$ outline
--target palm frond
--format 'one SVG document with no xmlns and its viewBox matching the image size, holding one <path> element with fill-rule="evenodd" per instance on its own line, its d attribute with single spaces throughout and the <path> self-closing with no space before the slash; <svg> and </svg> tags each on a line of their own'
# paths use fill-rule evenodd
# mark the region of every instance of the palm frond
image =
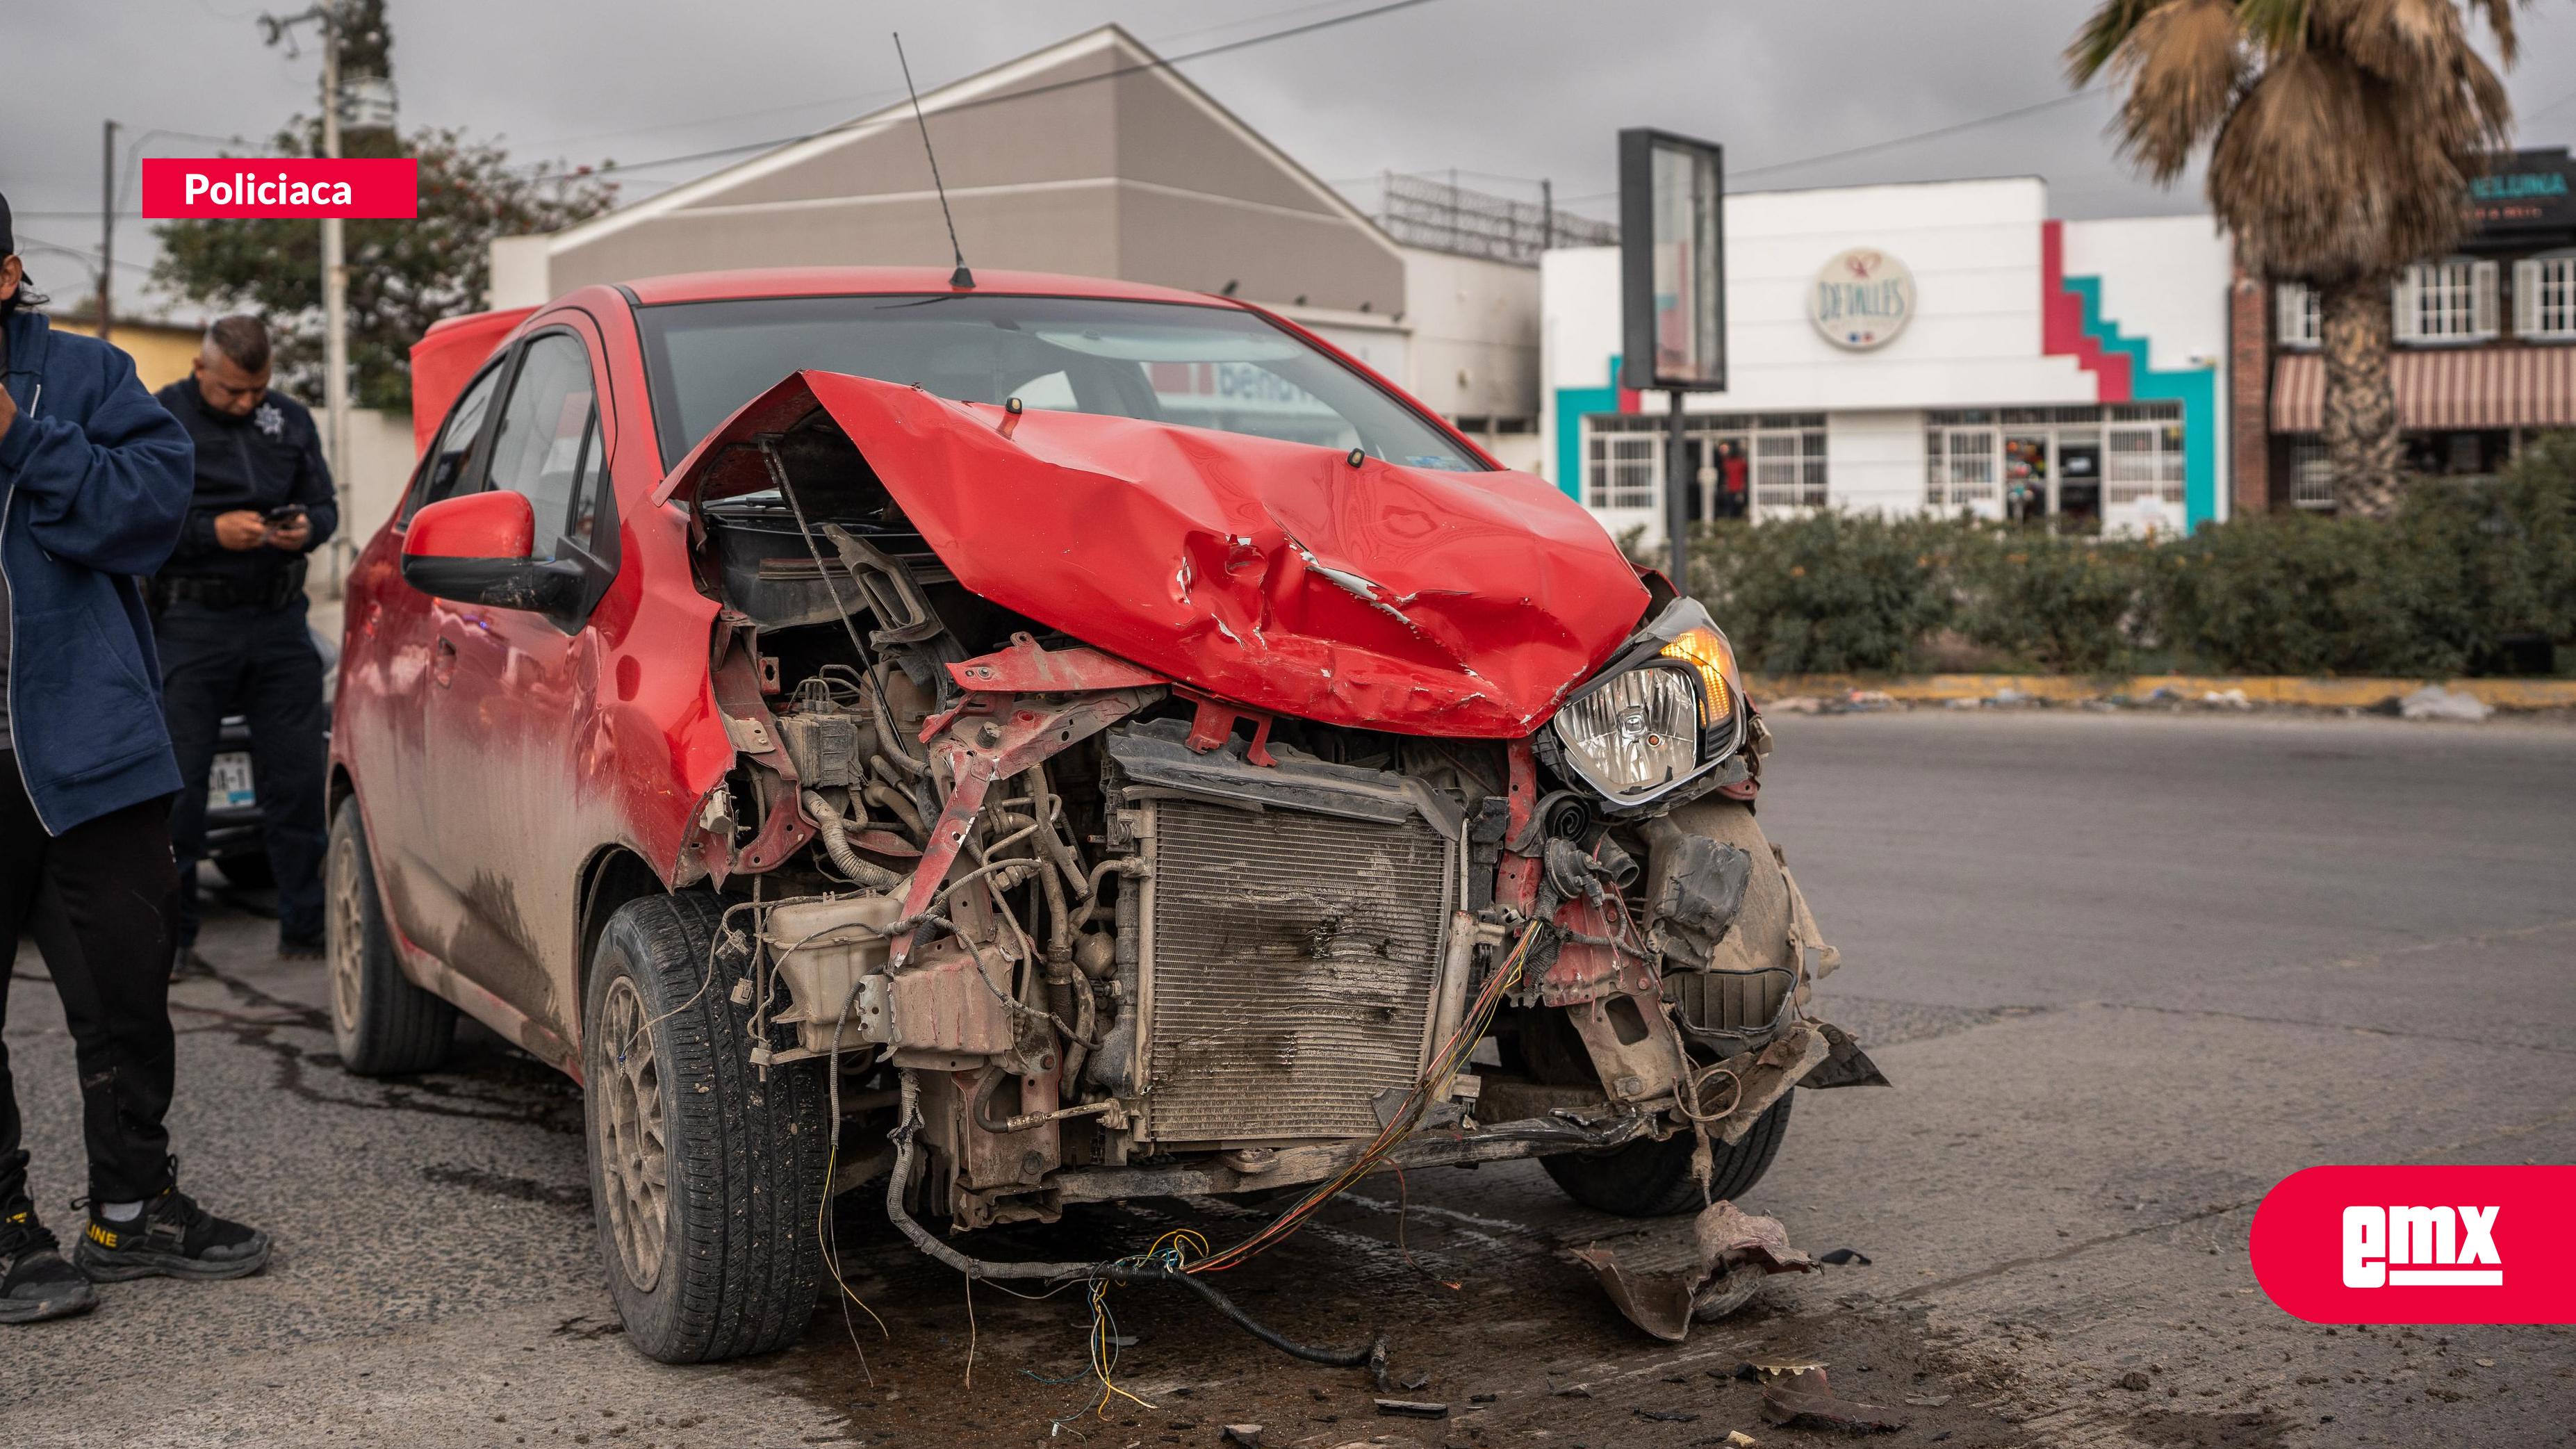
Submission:
<svg viewBox="0 0 2576 1449">
<path fill-rule="evenodd" d="M 2141 22 L 2168 0 L 2102 0 L 2065 52 L 2070 82 L 2078 88 L 2088 84 L 2119 54 Z"/>
<path fill-rule="evenodd" d="M 2384 240 L 2391 204 L 2371 151 L 2379 139 L 2360 71 L 2336 54 L 2300 49 L 2276 57 L 2247 88 L 2218 134 L 2207 175 L 2213 209 L 2231 234 L 2249 272 L 2324 280 L 2383 272 L 2400 263 L 2386 258 Z"/>
<path fill-rule="evenodd" d="M 2112 63 L 2128 92 L 2117 123 L 2122 150 L 2160 183 L 2169 182 L 2185 168 L 2194 150 L 2220 127 L 2234 101 L 2245 66 L 2231 0 L 2170 0 L 2141 19 Z"/>
<path fill-rule="evenodd" d="M 2466 0 L 2470 9 L 2483 16 L 2496 39 L 2498 57 L 2509 69 L 2518 59 L 2518 39 L 2513 12 L 2515 0 Z"/>
<path fill-rule="evenodd" d="M 2311 0 L 2238 0 L 2236 7 L 2237 23 L 2250 41 L 2271 55 L 2279 56 L 2303 49 L 2308 45 Z"/>
</svg>

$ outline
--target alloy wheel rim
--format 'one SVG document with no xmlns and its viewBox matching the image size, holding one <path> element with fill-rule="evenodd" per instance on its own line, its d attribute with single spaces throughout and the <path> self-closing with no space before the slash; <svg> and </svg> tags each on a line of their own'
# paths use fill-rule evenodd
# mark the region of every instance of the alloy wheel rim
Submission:
<svg viewBox="0 0 2576 1449">
<path fill-rule="evenodd" d="M 667 1144 L 660 1079 L 644 1004 L 632 978 L 620 973 L 608 984 L 601 1024 L 601 1070 L 598 1075 L 600 1151 L 609 1224 L 623 1271 L 636 1288 L 650 1293 L 658 1280 L 666 1243 L 669 1182 Z"/>
<path fill-rule="evenodd" d="M 334 1026 L 344 1041 L 355 1035 L 358 1015 L 364 933 L 354 838 L 344 834 L 334 845 L 329 878 L 329 911 L 326 918 L 328 975 Z"/>
</svg>

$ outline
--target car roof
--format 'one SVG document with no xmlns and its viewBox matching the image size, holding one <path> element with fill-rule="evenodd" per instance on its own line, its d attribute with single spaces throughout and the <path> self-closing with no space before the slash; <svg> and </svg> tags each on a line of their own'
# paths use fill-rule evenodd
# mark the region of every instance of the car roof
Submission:
<svg viewBox="0 0 2576 1449">
<path fill-rule="evenodd" d="M 804 267 L 747 269 L 674 274 L 629 280 L 623 286 L 640 305 L 781 297 L 942 293 L 953 291 L 950 269 L 942 267 Z M 1221 296 L 1133 282 L 1038 272 L 983 270 L 974 273 L 976 293 L 1059 296 L 1192 304 L 1237 308 L 1241 305 Z"/>
</svg>

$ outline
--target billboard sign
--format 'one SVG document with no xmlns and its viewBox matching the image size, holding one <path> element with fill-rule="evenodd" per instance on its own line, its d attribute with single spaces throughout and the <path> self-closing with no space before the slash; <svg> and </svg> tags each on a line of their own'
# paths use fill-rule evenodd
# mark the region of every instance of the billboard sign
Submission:
<svg viewBox="0 0 2576 1449">
<path fill-rule="evenodd" d="M 1622 387 L 1679 391 L 1723 390 L 1726 385 L 1722 147 L 1642 127 L 1620 131 L 1623 323 Z"/>
</svg>

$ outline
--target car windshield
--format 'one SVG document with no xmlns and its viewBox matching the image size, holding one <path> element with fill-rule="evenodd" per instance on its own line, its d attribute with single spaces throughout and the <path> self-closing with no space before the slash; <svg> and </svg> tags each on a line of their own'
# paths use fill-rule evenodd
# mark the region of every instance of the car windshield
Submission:
<svg viewBox="0 0 2576 1449">
<path fill-rule="evenodd" d="M 638 309 L 666 468 L 742 405 L 795 370 L 840 371 L 913 386 L 951 399 L 996 404 L 1017 396 L 1025 407 L 1145 419 L 1349 450 L 1425 470 L 1476 471 L 1486 466 L 1382 387 L 1258 315 L 1231 308 L 1129 300 L 959 293 L 743 300 L 658 305 Z"/>
</svg>

